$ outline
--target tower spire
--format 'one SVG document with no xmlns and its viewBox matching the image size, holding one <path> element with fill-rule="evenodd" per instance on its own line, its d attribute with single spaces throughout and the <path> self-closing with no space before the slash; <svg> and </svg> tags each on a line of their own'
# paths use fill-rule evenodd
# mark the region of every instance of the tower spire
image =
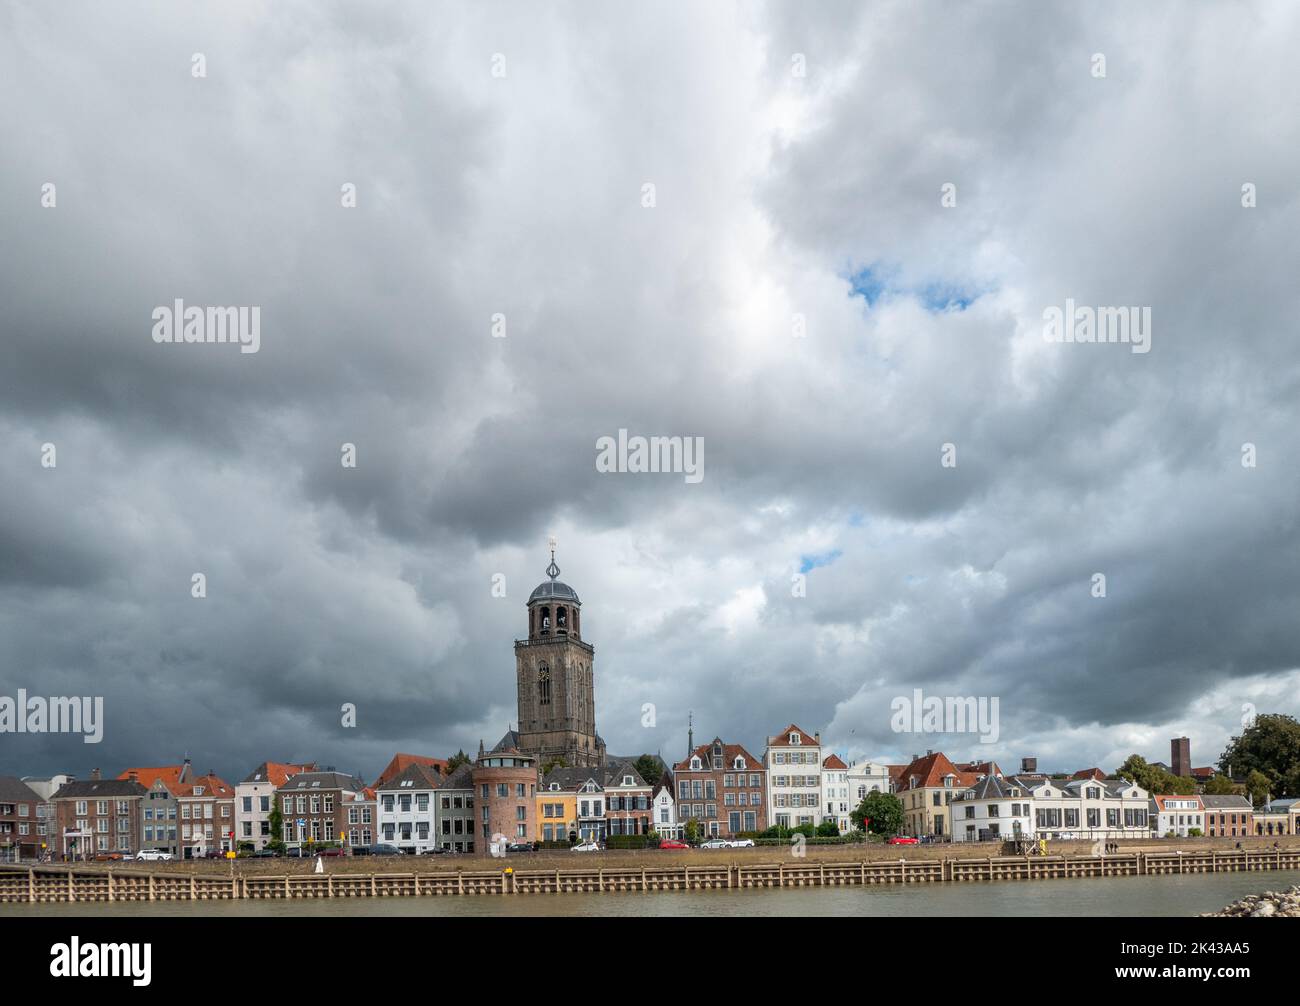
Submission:
<svg viewBox="0 0 1300 1006">
<path fill-rule="evenodd" d="M 693 712 L 688 712 L 688 750 L 687 754 L 688 758 L 694 750 L 693 737 Z"/>
<path fill-rule="evenodd" d="M 560 573 L 560 569 L 555 562 L 555 552 L 557 544 L 556 538 L 553 535 L 548 538 L 548 543 L 551 556 L 551 561 L 545 571 L 551 580 L 555 581 Z"/>
</svg>

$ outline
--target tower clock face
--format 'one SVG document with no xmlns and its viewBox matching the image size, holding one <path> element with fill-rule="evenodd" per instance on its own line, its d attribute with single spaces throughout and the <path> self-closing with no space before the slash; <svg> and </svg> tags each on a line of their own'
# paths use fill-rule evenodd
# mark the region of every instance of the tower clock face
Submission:
<svg viewBox="0 0 1300 1006">
<path fill-rule="evenodd" d="M 539 673 L 539 681 L 546 682 L 550 680 L 550 672 L 548 667 L 543 667 Z"/>
</svg>

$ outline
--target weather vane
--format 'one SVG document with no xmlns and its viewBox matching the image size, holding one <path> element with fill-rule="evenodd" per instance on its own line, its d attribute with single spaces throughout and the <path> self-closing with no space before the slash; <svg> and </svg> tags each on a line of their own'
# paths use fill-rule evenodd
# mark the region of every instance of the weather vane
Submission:
<svg viewBox="0 0 1300 1006">
<path fill-rule="evenodd" d="M 547 575 L 554 581 L 558 577 L 560 570 L 555 561 L 555 552 L 557 544 L 555 536 L 551 535 L 548 539 L 548 543 L 551 555 L 551 561 L 546 570 Z"/>
</svg>

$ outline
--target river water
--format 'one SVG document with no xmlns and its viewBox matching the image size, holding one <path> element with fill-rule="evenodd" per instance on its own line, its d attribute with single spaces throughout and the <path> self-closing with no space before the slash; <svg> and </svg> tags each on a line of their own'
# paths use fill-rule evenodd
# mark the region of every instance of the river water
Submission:
<svg viewBox="0 0 1300 1006">
<path fill-rule="evenodd" d="M 1300 871 L 1265 871 L 1250 873 L 971 883 L 948 883 L 775 890 L 471 896 L 208 902 L 134 902 L 103 904 L 0 905 L 0 918 L 38 916 L 209 917 L 414 916 L 472 917 L 495 916 L 875 916 L 1138 916 L 1185 917 L 1219 909 L 1246 895 L 1300 884 Z"/>
</svg>

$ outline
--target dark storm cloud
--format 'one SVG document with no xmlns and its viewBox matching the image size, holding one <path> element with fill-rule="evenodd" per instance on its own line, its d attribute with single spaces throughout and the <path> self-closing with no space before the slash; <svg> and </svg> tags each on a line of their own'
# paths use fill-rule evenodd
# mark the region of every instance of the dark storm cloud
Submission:
<svg viewBox="0 0 1300 1006">
<path fill-rule="evenodd" d="M 1168 730 L 1192 731 L 1207 762 L 1248 700 L 1293 709 L 1297 652 L 1294 288 L 1298 129 L 1282 96 L 1296 89 L 1287 47 L 1296 16 L 1280 4 L 1187 13 L 1177 7 L 857 4 L 559 9 L 392 6 L 76 9 L 70 20 L 22 3 L 0 13 L 0 109 L 4 368 L 0 368 L 0 687 L 106 696 L 105 743 L 38 737 L 0 740 L 0 771 L 44 773 L 193 757 L 235 778 L 265 758 L 314 759 L 373 776 L 396 749 L 439 754 L 495 741 L 514 720 L 513 640 L 555 531 L 565 578 L 583 595 L 586 636 L 596 645 L 599 723 L 612 751 L 682 753 L 688 713 L 701 740 L 720 734 L 761 754 L 764 736 L 794 720 L 852 755 L 982 754 L 970 737 L 902 737 L 889 729 L 889 702 L 915 689 L 1002 697 L 998 758 L 1037 753 L 1065 767 L 1162 749 Z M 1042 309 L 1070 297 L 1080 304 L 1150 305 L 1156 324 L 1151 353 L 1043 342 Z M 595 471 L 596 439 L 619 431 L 705 438 L 704 482 Z M 189 305 L 259 305 L 262 347 L 154 345 L 149 312 L 182 296 Z M 932 310 L 923 290 L 969 291 L 964 309 Z M 801 556 L 836 554 L 795 593 Z M 867 267 L 884 279 L 868 303 L 850 279 Z M 939 208 L 940 184 L 958 185 L 957 208 Z M 1258 184 L 1259 207 L 1240 207 L 1245 181 Z M 44 442 L 58 445 L 58 468 L 39 466 Z M 44 182 L 58 184 L 57 209 L 39 205 Z M 344 182 L 358 185 L 357 209 L 339 206 Z M 193 52 L 207 55 L 208 77 L 189 76 Z M 1244 442 L 1258 445 L 1259 467 L 1240 466 Z M 1088 73 L 1096 51 L 1109 57 L 1104 81 Z M 1108 575 L 1106 599 L 1088 593 L 1093 573 Z M 340 466 L 342 444 L 357 445 L 358 468 Z M 202 571 L 209 597 L 190 597 L 191 574 Z M 940 467 L 942 444 L 956 444 L 958 467 Z M 340 726 L 343 704 L 357 704 L 357 728 Z M 507 77 L 490 76 L 492 53 L 505 54 Z"/>
</svg>

